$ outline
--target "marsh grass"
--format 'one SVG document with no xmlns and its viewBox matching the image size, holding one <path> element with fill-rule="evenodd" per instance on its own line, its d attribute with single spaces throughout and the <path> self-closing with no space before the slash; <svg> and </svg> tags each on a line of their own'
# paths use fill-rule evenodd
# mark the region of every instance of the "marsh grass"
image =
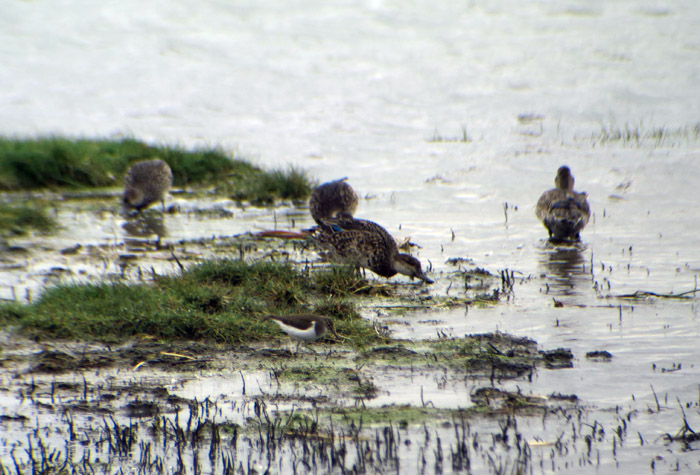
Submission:
<svg viewBox="0 0 700 475">
<path fill-rule="evenodd" d="M 312 184 L 304 171 L 293 167 L 286 170 L 266 171 L 246 161 L 232 156 L 219 147 L 197 148 L 190 150 L 178 146 L 150 145 L 132 138 L 116 139 L 77 139 L 55 136 L 34 138 L 20 138 L 0 137 L 0 190 L 19 190 L 108 187 L 121 186 L 123 177 L 129 166 L 136 161 L 159 158 L 167 162 L 173 171 L 175 186 L 210 186 L 239 200 L 249 200 L 255 203 L 270 203 L 277 199 L 288 199 L 301 200 L 309 196 Z"/>
<path fill-rule="evenodd" d="M 372 288 L 371 284 L 352 266 L 342 265 L 332 265 L 327 272 L 315 273 L 312 278 L 316 286 L 327 294 L 341 296 L 346 296 L 358 293 L 369 293 Z"/>
<path fill-rule="evenodd" d="M 305 170 L 292 166 L 285 169 L 274 169 L 264 173 L 233 174 L 231 180 L 219 187 L 219 192 L 230 196 L 234 199 L 240 201 L 246 200 L 256 205 L 269 205 L 277 199 L 291 200 L 295 201 L 304 200 L 310 196 L 312 189 L 315 184 L 308 176 Z"/>
<path fill-rule="evenodd" d="M 164 340 L 193 340 L 232 344 L 239 344 L 281 337 L 285 337 L 276 325 L 261 319 L 262 315 L 318 312 L 334 320 L 336 329 L 350 345 L 360 346 L 380 340 L 369 323 L 362 319 L 351 303 L 336 301 L 290 264 L 267 262 L 247 263 L 235 260 L 204 261 L 177 276 L 157 278 L 154 284 L 127 285 L 122 283 L 74 284 L 50 288 L 35 302 L 27 305 L 7 304 L 0 306 L 0 323 L 19 327 L 24 332 L 36 337 L 108 341 L 118 341 L 133 337 L 146 336 Z"/>
<path fill-rule="evenodd" d="M 35 231 L 46 234 L 54 230 L 58 227 L 56 220 L 49 215 L 46 208 L 30 204 L 18 205 L 0 203 L 0 237 L 8 237 L 27 234 L 30 231 Z"/>
<path fill-rule="evenodd" d="M 697 142 L 700 138 L 700 123 L 678 128 L 671 128 L 663 126 L 649 126 L 641 122 L 637 124 L 626 123 L 622 126 L 613 121 L 606 123 L 601 123 L 598 135 L 592 134 L 591 139 L 594 144 L 620 144 L 626 146 L 634 146 L 638 147 L 651 144 L 655 146 L 671 146 L 689 142 Z"/>
<path fill-rule="evenodd" d="M 436 127 L 431 138 L 426 141 L 429 143 L 442 143 L 453 142 L 468 143 L 472 142 L 472 138 L 468 135 L 466 126 L 462 124 L 461 129 L 461 135 L 457 136 L 445 136 L 439 133 Z"/>
</svg>

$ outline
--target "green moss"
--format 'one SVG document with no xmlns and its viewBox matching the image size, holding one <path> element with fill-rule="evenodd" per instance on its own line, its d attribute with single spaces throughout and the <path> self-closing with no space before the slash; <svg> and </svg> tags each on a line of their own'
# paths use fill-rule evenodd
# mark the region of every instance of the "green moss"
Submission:
<svg viewBox="0 0 700 475">
<path fill-rule="evenodd" d="M 261 319 L 262 315 L 305 313 L 313 310 L 331 318 L 348 344 L 360 346 L 380 340 L 369 323 L 360 317 L 353 305 L 346 303 L 332 305 L 326 295 L 313 285 L 312 281 L 291 265 L 269 262 L 246 263 L 234 260 L 206 261 L 189 269 L 179 276 L 158 278 L 154 285 L 113 283 L 64 285 L 48 289 L 37 301 L 28 305 L 7 304 L 0 306 L 0 322 L 6 325 L 11 323 L 36 336 L 110 341 L 144 335 L 167 340 L 187 339 L 227 343 L 244 343 L 269 339 L 281 336 L 278 326 Z"/>
<path fill-rule="evenodd" d="M 43 233 L 49 233 L 57 228 L 57 222 L 49 215 L 44 207 L 32 205 L 16 205 L 0 204 L 0 237 L 6 237 L 27 234 L 31 229 Z"/>
</svg>

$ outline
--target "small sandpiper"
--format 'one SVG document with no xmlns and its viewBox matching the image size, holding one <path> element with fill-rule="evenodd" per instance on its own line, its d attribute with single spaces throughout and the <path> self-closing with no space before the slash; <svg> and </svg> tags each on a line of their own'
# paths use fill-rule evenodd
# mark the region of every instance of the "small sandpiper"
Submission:
<svg viewBox="0 0 700 475">
<path fill-rule="evenodd" d="M 550 239 L 554 242 L 560 242 L 568 240 L 580 241 L 580 233 L 589 221 L 590 215 L 590 209 L 585 192 L 574 192 L 574 178 L 568 166 L 561 166 L 558 170 L 555 180 L 556 187 L 543 193 L 537 203 L 535 212 L 537 216 L 548 230 Z"/>
<path fill-rule="evenodd" d="M 297 351 L 300 343 L 310 343 L 323 338 L 330 330 L 336 338 L 341 338 L 335 331 L 332 321 L 325 317 L 312 314 L 302 314 L 300 315 L 288 315 L 284 316 L 270 315 L 263 317 L 266 320 L 271 320 L 278 324 L 281 330 L 294 339 L 298 340 Z"/>
<path fill-rule="evenodd" d="M 309 201 L 310 212 L 314 220 L 320 225 L 322 221 L 336 217 L 338 213 L 344 213 L 351 216 L 355 213 L 358 203 L 358 196 L 352 187 L 346 182 L 347 177 L 337 180 L 325 183 L 316 187 L 313 191 Z"/>
<path fill-rule="evenodd" d="M 324 247 L 330 251 L 331 258 L 349 263 L 370 270 L 383 277 L 391 277 L 399 273 L 432 284 L 433 282 L 423 271 L 419 260 L 407 254 L 400 253 L 396 241 L 382 226 L 369 220 L 355 219 L 345 213 L 340 213 L 337 219 L 323 221 L 316 230 L 315 239 Z"/>
<path fill-rule="evenodd" d="M 173 182 L 173 176 L 172 171 L 168 164 L 164 161 L 159 159 L 155 159 L 134 163 L 125 174 L 124 184 L 123 203 L 126 209 L 130 208 L 139 211 L 160 200 L 163 207 L 163 212 L 165 212 L 165 197 Z"/>
</svg>

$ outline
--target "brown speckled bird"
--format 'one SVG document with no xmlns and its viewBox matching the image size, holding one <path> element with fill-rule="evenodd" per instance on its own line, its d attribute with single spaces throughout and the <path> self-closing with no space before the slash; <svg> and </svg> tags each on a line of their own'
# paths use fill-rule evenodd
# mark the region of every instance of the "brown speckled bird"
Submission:
<svg viewBox="0 0 700 475">
<path fill-rule="evenodd" d="M 341 213 L 338 218 L 324 221 L 320 225 L 316 230 L 315 236 L 320 245 L 329 250 L 332 259 L 339 260 L 368 269 L 383 277 L 392 277 L 398 273 L 418 278 L 427 283 L 434 283 L 423 271 L 419 260 L 407 254 L 399 253 L 398 247 L 393 237 L 382 227 L 376 223 L 367 220 L 355 219 L 346 214 Z"/>
<path fill-rule="evenodd" d="M 590 209 L 585 192 L 574 192 L 574 179 L 568 166 L 561 166 L 558 170 L 555 180 L 556 187 L 543 193 L 536 204 L 536 215 L 548 230 L 551 241 L 579 240 L 581 231 L 589 221 L 590 215 Z"/>
<path fill-rule="evenodd" d="M 125 207 L 139 211 L 160 200 L 165 211 L 165 196 L 172 184 L 173 178 L 172 172 L 168 164 L 162 160 L 158 159 L 136 162 L 128 170 L 125 176 L 124 183 L 123 203 Z"/>
<path fill-rule="evenodd" d="M 353 189 L 346 181 L 348 177 L 325 183 L 316 187 L 312 193 L 309 203 L 310 213 L 317 224 L 321 225 L 322 221 L 334 218 L 340 213 L 345 213 L 351 216 L 355 213 L 358 203 L 358 199 L 357 195 Z"/>
</svg>

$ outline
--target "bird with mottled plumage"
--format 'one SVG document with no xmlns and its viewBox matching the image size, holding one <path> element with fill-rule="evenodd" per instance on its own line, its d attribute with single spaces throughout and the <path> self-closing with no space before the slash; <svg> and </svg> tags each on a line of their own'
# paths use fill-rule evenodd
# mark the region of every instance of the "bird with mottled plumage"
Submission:
<svg viewBox="0 0 700 475">
<path fill-rule="evenodd" d="M 131 166 L 126 173 L 124 183 L 123 203 L 125 207 L 140 211 L 145 208 L 158 201 L 162 201 L 164 212 L 165 208 L 165 197 L 172 184 L 173 176 L 171 169 L 165 161 L 158 159 L 154 159 L 135 163 Z"/>
<path fill-rule="evenodd" d="M 574 178 L 568 166 L 562 166 L 558 169 L 555 181 L 555 187 L 543 193 L 536 204 L 536 215 L 542 222 L 549 232 L 550 239 L 554 241 L 579 240 L 581 232 L 588 222 L 590 217 L 590 209 L 585 192 L 574 192 Z"/>
<path fill-rule="evenodd" d="M 399 273 L 414 278 L 418 278 L 427 283 L 434 283 L 423 271 L 419 260 L 407 254 L 400 253 L 396 242 L 392 236 L 380 225 L 371 221 L 353 218 L 347 214 L 341 213 L 338 218 L 323 221 L 315 230 L 314 237 L 321 246 L 329 250 L 331 259 L 341 261 L 367 269 L 383 277 L 391 277 Z"/>
<path fill-rule="evenodd" d="M 358 196 L 352 187 L 346 182 L 347 177 L 341 179 L 325 183 L 320 185 L 314 189 L 310 198 L 309 205 L 311 214 L 316 223 L 320 225 L 322 221 L 334 218 L 340 213 L 345 213 L 352 216 L 356 211 L 358 203 Z"/>
</svg>

